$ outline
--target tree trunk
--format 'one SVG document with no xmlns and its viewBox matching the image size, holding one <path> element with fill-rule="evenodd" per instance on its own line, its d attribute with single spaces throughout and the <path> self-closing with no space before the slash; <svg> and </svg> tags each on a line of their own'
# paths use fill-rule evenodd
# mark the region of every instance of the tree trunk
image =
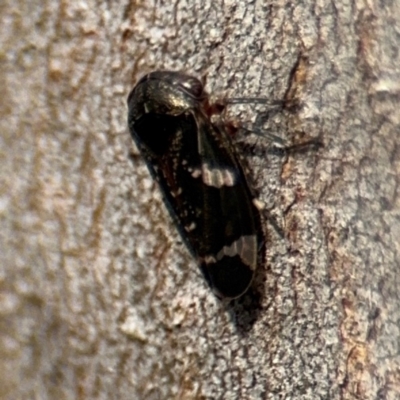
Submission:
<svg viewBox="0 0 400 400">
<path fill-rule="evenodd" d="M 0 398 L 10 399 L 400 399 L 400 179 L 400 60 L 399 45 L 400 9 L 396 3 L 362 2 L 209 1 L 144 2 L 122 1 L 4 1 L 1 7 L 1 177 L 0 362 Z M 266 262 L 259 267 L 254 285 L 246 295 L 228 304 L 217 299 L 211 292 L 172 223 L 160 195 L 128 133 L 126 98 L 135 81 L 147 72 L 159 69 L 183 71 L 204 79 L 207 91 L 214 97 L 259 97 L 295 105 L 270 112 L 268 104 L 230 106 L 225 117 L 266 132 L 266 137 L 257 135 L 251 149 L 245 153 L 260 196 L 277 223 L 267 222 Z M 268 151 L 268 132 L 294 145 L 317 137 L 325 146 L 280 154 Z M 254 138 L 239 133 L 235 140 L 251 143 Z M 281 237 L 273 225 L 278 225 L 285 233 Z"/>
</svg>

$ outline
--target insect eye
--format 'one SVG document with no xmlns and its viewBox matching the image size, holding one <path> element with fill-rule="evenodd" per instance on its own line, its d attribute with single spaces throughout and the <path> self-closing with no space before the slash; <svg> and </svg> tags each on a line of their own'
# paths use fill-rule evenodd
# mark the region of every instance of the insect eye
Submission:
<svg viewBox="0 0 400 400">
<path fill-rule="evenodd" d="M 193 97 L 198 98 L 199 98 L 203 97 L 204 93 L 203 92 L 203 86 L 201 82 L 198 79 L 190 77 L 185 77 L 185 80 L 183 80 L 179 82 L 181 87 L 189 94 Z"/>
</svg>

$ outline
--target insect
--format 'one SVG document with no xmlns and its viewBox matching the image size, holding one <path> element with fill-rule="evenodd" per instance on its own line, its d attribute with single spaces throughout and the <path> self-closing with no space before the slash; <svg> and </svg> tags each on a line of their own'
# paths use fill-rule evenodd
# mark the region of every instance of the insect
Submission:
<svg viewBox="0 0 400 400">
<path fill-rule="evenodd" d="M 265 240 L 259 210 L 255 204 L 254 197 L 237 153 L 223 125 L 213 124 L 210 119 L 210 108 L 207 95 L 201 82 L 197 79 L 179 72 L 163 71 L 155 71 L 141 78 L 128 96 L 128 123 L 131 135 L 142 154 L 152 175 L 157 181 L 163 193 L 165 202 L 177 225 L 179 232 L 197 261 L 206 280 L 216 295 L 221 298 L 237 298 L 246 292 L 252 281 Z"/>
</svg>

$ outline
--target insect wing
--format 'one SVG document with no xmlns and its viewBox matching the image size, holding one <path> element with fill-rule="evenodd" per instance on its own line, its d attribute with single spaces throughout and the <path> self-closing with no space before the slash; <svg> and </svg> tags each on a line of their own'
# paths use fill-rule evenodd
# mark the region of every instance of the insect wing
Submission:
<svg viewBox="0 0 400 400">
<path fill-rule="evenodd" d="M 177 117 L 162 115 L 149 117 L 146 122 L 139 120 L 135 129 L 155 132 L 153 124 L 164 131 L 156 136 L 164 138 L 168 143 L 160 143 L 160 149 L 164 150 L 156 155 L 148 153 L 150 169 L 162 188 L 168 207 L 178 225 L 181 234 L 199 261 L 203 272 L 210 285 L 219 296 L 233 298 L 242 294 L 250 285 L 258 260 L 258 253 L 261 239 L 259 234 L 260 224 L 258 211 L 253 204 L 252 197 L 241 167 L 225 133 L 212 124 L 199 110 L 191 110 Z"/>
<path fill-rule="evenodd" d="M 225 297 L 238 297 L 247 289 L 251 282 L 256 267 L 259 260 L 258 255 L 263 239 L 259 212 L 253 204 L 253 197 L 251 193 L 241 165 L 227 136 L 223 129 L 212 124 L 200 114 L 197 118 L 198 126 L 198 136 L 202 190 L 202 207 L 204 211 L 202 215 L 200 232 L 202 244 L 200 258 L 202 270 L 207 279 L 216 292 Z"/>
</svg>

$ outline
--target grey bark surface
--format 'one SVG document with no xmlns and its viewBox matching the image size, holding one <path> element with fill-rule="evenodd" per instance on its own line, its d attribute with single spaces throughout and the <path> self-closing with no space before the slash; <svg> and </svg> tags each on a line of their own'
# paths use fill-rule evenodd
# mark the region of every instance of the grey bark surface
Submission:
<svg viewBox="0 0 400 400">
<path fill-rule="evenodd" d="M 400 143 L 400 7 L 398 2 L 358 1 L 349 2 L 307 1 L 141 1 L 5 1 L 0 5 L 0 82 L 2 96 L 0 100 L 0 218 L 0 398 L 7 399 L 400 399 Z M 265 221 L 268 239 L 265 265 L 260 266 L 254 286 L 247 295 L 227 305 L 213 296 L 172 224 L 158 190 L 128 134 L 126 97 L 136 80 L 153 69 L 181 70 L 205 79 L 207 92 L 220 97 L 257 97 L 298 102 L 299 108 L 272 113 L 259 127 L 292 143 L 318 137 L 324 143 L 323 149 L 279 155 L 260 150 L 246 155 L 262 200 L 285 232 L 281 238 L 269 221 Z M 267 105 L 241 105 L 229 108 L 227 117 L 250 127 L 266 112 Z M 266 138 L 256 137 L 256 149 L 268 149 Z"/>
</svg>

